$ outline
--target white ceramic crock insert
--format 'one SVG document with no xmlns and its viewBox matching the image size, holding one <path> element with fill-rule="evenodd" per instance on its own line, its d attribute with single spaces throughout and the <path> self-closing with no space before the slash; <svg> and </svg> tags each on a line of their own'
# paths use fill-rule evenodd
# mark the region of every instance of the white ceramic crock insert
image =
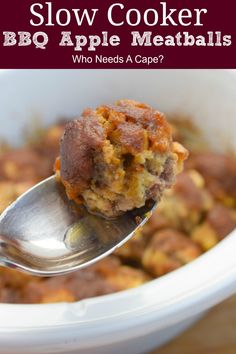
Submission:
<svg viewBox="0 0 236 354">
<path fill-rule="evenodd" d="M 191 324 L 206 310 L 236 292 L 236 232 L 234 232 L 210 251 L 184 267 L 138 288 L 106 296 L 85 300 L 70 304 L 65 303 L 38 305 L 0 305 L 0 354 L 64 353 L 89 354 L 143 353 L 168 340 L 179 333 Z M 55 122 L 61 116 L 74 117 L 85 107 L 92 107 L 121 98 L 130 98 L 146 102 L 167 113 L 175 112 L 190 116 L 198 125 L 202 126 L 214 148 L 221 149 L 225 146 L 236 147 L 236 74 L 224 71 L 184 70 L 119 70 L 49 71 L 45 70 L 35 71 L 7 71 L 0 74 L 0 115 L 1 129 L 0 134 L 16 145 L 22 141 L 22 131 L 27 124 L 32 124 L 32 117 L 38 117 L 47 124 Z"/>
</svg>

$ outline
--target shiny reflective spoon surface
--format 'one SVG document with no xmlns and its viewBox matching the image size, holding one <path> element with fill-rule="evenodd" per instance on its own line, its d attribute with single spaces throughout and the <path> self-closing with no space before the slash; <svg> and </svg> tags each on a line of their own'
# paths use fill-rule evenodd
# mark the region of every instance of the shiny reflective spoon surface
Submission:
<svg viewBox="0 0 236 354">
<path fill-rule="evenodd" d="M 67 199 L 64 189 L 52 176 L 38 184 L 22 195 L 0 215 L 0 264 L 11 268 L 15 268 L 38 276 L 50 276 L 63 274 L 86 267 L 105 257 L 131 238 L 137 228 L 143 225 L 156 207 L 156 203 L 152 202 L 144 207 L 126 213 L 112 220 L 108 220 L 88 212 L 85 207 L 77 205 Z"/>
</svg>

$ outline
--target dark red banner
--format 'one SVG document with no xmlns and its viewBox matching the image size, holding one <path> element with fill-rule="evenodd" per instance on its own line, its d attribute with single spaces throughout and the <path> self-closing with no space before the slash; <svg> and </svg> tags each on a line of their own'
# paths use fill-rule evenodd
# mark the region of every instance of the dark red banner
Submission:
<svg viewBox="0 0 236 354">
<path fill-rule="evenodd" d="M 0 18 L 0 68 L 169 68 L 236 68 L 235 22 L 236 6 L 235 0 L 222 1 L 204 0 L 174 0 L 158 1 L 154 0 L 130 1 L 63 0 L 47 1 L 23 0 L 19 1 L 6 1 L 1 5 Z"/>
</svg>

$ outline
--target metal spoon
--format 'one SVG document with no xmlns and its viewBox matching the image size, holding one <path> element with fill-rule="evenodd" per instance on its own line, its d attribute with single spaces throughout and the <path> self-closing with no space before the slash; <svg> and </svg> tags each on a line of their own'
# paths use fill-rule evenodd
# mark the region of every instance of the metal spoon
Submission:
<svg viewBox="0 0 236 354">
<path fill-rule="evenodd" d="M 91 214 L 82 206 L 78 206 L 68 200 L 65 194 L 64 189 L 52 176 L 32 188 L 20 197 L 4 211 L 0 217 L 0 265 L 18 269 L 38 276 L 50 276 L 64 274 L 88 266 L 110 254 L 118 247 L 131 238 L 137 228 L 145 223 L 157 205 L 153 202 L 144 207 L 127 213 L 113 220 L 107 220 L 101 217 Z"/>
</svg>

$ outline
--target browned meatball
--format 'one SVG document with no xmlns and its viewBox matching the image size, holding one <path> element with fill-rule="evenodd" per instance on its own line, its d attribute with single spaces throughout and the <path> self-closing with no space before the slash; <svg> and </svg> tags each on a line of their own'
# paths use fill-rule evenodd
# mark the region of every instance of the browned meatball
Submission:
<svg viewBox="0 0 236 354">
<path fill-rule="evenodd" d="M 43 157 L 31 148 L 27 147 L 19 149 L 11 150 L 7 152 L 0 154 L 0 180 L 10 180 L 16 182 L 26 182 L 31 181 L 35 184 L 36 183 L 47 176 L 49 172 L 49 165 L 47 160 L 42 158 Z"/>
<path fill-rule="evenodd" d="M 100 276 L 98 272 L 89 269 L 75 272 L 75 273 L 59 277 L 55 277 L 46 279 L 39 282 L 33 280 L 27 283 L 23 290 L 23 295 L 22 295 L 24 303 L 40 303 L 59 302 L 63 301 L 68 302 L 79 300 L 86 298 L 91 297 L 107 294 L 116 291 L 116 288 L 111 285 L 104 277 Z"/>
<path fill-rule="evenodd" d="M 195 242 L 199 244 L 204 251 L 208 250 L 218 243 L 221 240 L 225 237 L 236 228 L 236 213 L 235 209 L 229 208 L 221 204 L 215 204 L 211 210 L 208 213 L 206 217 L 202 223 L 198 225 L 192 230 L 191 235 L 191 239 Z"/>
<path fill-rule="evenodd" d="M 125 265 L 122 265 L 121 261 L 117 257 L 111 256 L 103 260 L 98 263 L 94 266 L 99 275 L 106 279 L 107 282 L 117 291 L 123 290 L 141 285 L 151 279 L 149 275 L 145 271 L 141 269 L 137 269 L 133 267 Z"/>
<path fill-rule="evenodd" d="M 236 211 L 225 206 L 221 204 L 216 204 L 208 214 L 206 220 L 209 224 L 214 230 L 218 236 L 219 239 L 223 239 L 225 237 L 236 228 Z"/>
<path fill-rule="evenodd" d="M 109 217 L 114 217 L 128 210 L 141 207 L 150 199 L 158 201 L 165 189 L 171 186 L 183 160 L 187 157 L 187 152 L 181 145 L 172 142 L 171 129 L 163 114 L 144 104 L 128 100 L 121 100 L 114 105 L 100 106 L 95 111 L 87 109 L 79 119 L 68 123 L 61 141 L 60 159 L 56 164 L 56 170 L 60 174 L 60 178 L 65 187 L 68 197 L 78 203 L 84 203 L 91 212 L 98 212 Z"/>
<path fill-rule="evenodd" d="M 139 262 L 141 261 L 143 252 L 145 247 L 146 247 L 147 241 L 148 238 L 144 236 L 143 230 L 138 230 L 135 234 L 131 239 L 115 251 L 115 255 L 116 255 L 126 260 L 126 259 L 135 261 Z"/>
<path fill-rule="evenodd" d="M 157 211 L 157 219 L 159 212 L 164 218 L 166 223 L 170 226 L 189 233 L 201 220 L 203 216 L 213 205 L 213 199 L 208 191 L 205 187 L 205 182 L 201 175 L 196 170 L 189 170 L 183 172 L 177 176 L 176 182 L 172 189 L 167 191 L 164 195 Z"/>
<path fill-rule="evenodd" d="M 205 152 L 194 155 L 191 159 L 188 164 L 189 165 L 199 171 L 205 179 L 207 186 L 213 195 L 218 199 L 223 201 L 228 198 L 228 199 L 232 199 L 232 203 L 236 201 L 236 159 L 233 155 L 216 153 L 214 152 Z"/>
<path fill-rule="evenodd" d="M 184 234 L 176 230 L 172 229 L 164 229 L 166 230 L 159 231 L 154 235 L 150 243 L 147 247 L 144 252 L 142 261 L 144 268 L 150 272 L 154 276 L 159 276 L 167 273 L 178 268 L 182 265 L 187 263 L 198 257 L 201 253 L 200 247 L 197 245 Z"/>
</svg>

